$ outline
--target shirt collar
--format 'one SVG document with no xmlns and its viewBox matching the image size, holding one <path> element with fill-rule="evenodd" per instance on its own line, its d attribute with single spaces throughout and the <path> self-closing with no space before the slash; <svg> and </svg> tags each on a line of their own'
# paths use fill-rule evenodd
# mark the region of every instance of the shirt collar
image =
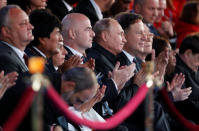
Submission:
<svg viewBox="0 0 199 131">
<path fill-rule="evenodd" d="M 23 62 L 24 51 L 22 51 L 14 46 L 10 44 L 8 44 L 8 43 L 3 41 L 4 45 L 5 44 L 14 50 L 19 57 L 21 59 L 22 59 Z"/>
<path fill-rule="evenodd" d="M 102 13 L 99 7 L 94 0 L 90 0 L 90 1 L 94 8 L 96 12 L 98 18 L 100 21 L 103 17 Z"/>
<path fill-rule="evenodd" d="M 81 58 L 83 55 L 83 54 L 72 48 L 68 46 L 66 47 L 69 48 L 74 55 L 79 55 Z"/>
<path fill-rule="evenodd" d="M 123 52 L 132 64 L 133 60 L 135 57 L 130 54 L 124 50 L 121 52 Z"/>
<path fill-rule="evenodd" d="M 64 3 L 65 7 L 69 10 L 67 11 L 70 11 L 74 8 L 68 4 L 65 0 L 60 0 Z"/>
<path fill-rule="evenodd" d="M 46 59 L 47 59 L 46 55 L 40 51 L 37 47 L 33 46 L 33 48 L 37 51 Z"/>
</svg>

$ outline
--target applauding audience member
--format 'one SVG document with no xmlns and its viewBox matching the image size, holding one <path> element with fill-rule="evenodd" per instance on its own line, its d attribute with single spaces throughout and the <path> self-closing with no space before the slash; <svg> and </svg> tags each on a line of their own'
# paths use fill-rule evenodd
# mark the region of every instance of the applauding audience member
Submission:
<svg viewBox="0 0 199 131">
<path fill-rule="evenodd" d="M 187 89 L 185 88 L 191 87 L 192 89 L 192 91 L 189 97 L 185 100 L 181 102 L 177 102 L 176 104 L 179 110 L 183 113 L 186 118 L 198 124 L 199 124 L 199 118 L 197 117 L 199 114 L 198 109 L 199 111 L 199 97 L 198 99 L 199 91 L 199 68 L 198 70 L 199 64 L 199 34 L 195 34 L 188 36 L 183 40 L 179 50 L 179 55 L 176 56 L 176 60 L 177 60 L 176 64 L 175 73 L 183 73 L 185 77 L 185 81 L 182 87 L 182 89 Z"/>
<path fill-rule="evenodd" d="M 9 73 L 6 75 L 4 75 L 4 71 L 1 71 L 0 76 L 0 100 L 2 98 L 7 89 L 15 85 L 16 83 L 15 82 L 17 79 L 18 74 L 15 72 Z"/>
<path fill-rule="evenodd" d="M 173 99 L 173 101 L 182 101 L 188 98 L 191 93 L 192 92 L 191 87 L 183 89 L 182 86 L 183 85 L 185 80 L 185 76 L 181 73 L 177 74 L 174 76 L 171 75 L 174 74 L 174 70 L 176 65 L 176 51 L 172 50 L 171 47 L 171 46 L 168 40 L 161 37 L 159 37 L 155 36 L 153 40 L 153 48 L 155 49 L 156 53 L 156 57 L 163 51 L 167 48 L 169 49 L 169 58 L 167 66 L 166 65 L 165 79 L 167 86 L 167 90 L 172 93 Z"/>
<path fill-rule="evenodd" d="M 35 38 L 28 46 L 25 51 L 29 57 L 38 56 L 43 57 L 47 62 L 45 66 L 45 71 L 49 73 L 55 72 L 56 71 L 53 66 L 52 61 L 52 56 L 59 53 L 63 45 L 63 39 L 61 33 L 61 23 L 57 17 L 46 10 L 44 9 L 39 9 L 41 10 L 36 10 L 31 13 L 30 16 L 30 22 L 34 27 L 33 34 Z"/>
<path fill-rule="evenodd" d="M 68 53 L 66 56 L 67 62 L 66 64 L 65 62 L 64 65 L 65 66 L 69 65 L 67 64 L 69 61 L 71 64 L 71 66 L 79 66 L 88 67 L 94 70 L 95 66 L 95 61 L 91 58 L 92 59 L 87 59 L 86 53 L 86 49 L 87 49 L 92 47 L 93 36 L 94 38 L 95 34 L 92 29 L 90 21 L 85 15 L 78 13 L 72 13 L 65 16 L 62 21 L 63 29 L 62 28 L 62 33 L 64 41 L 64 47 L 67 51 Z"/>
</svg>

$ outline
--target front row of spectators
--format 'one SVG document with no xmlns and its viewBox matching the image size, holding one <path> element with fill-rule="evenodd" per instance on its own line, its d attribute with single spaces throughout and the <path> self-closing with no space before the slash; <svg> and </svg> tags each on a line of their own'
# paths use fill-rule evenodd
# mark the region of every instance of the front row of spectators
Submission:
<svg viewBox="0 0 199 131">
<path fill-rule="evenodd" d="M 15 5 L 9 5 L 0 9 L 0 70 L 5 71 L 0 74 L 0 82 L 2 87 L 0 89 L 1 96 L 5 93 L 0 102 L 0 125 L 2 126 L 16 106 L 25 89 L 31 84 L 30 77 L 31 77 L 26 60 L 26 56 L 30 57 L 37 56 L 43 57 L 46 61 L 44 75 L 48 76 L 56 90 L 65 101 L 72 107 L 69 109 L 81 117 L 93 120 L 105 121 L 104 119 L 110 117 L 120 110 L 136 93 L 139 88 L 146 81 L 147 73 L 142 66 L 149 60 L 155 62 L 153 77 L 163 83 L 168 91 L 168 95 L 186 118 L 196 124 L 198 124 L 199 98 L 199 74 L 198 70 L 199 64 L 199 34 L 194 34 L 187 37 L 183 40 L 179 50 L 172 50 L 170 43 L 165 39 L 153 35 L 148 28 L 143 22 L 143 17 L 135 13 L 120 13 L 114 18 L 105 18 L 97 21 L 93 27 L 88 17 L 80 13 L 72 13 L 65 16 L 61 22 L 56 16 L 43 9 L 32 11 L 29 16 L 19 7 Z M 85 126 L 75 124 L 58 109 L 53 102 L 44 95 L 43 116 L 43 129 L 60 131 L 63 130 L 93 130 Z M 156 90 L 153 104 L 154 108 L 154 130 L 162 131 L 179 130 L 184 130 L 182 126 L 168 113 L 164 103 L 161 101 L 159 92 Z M 140 131 L 145 130 L 145 116 L 147 99 L 145 99 L 135 112 L 113 130 L 136 130 Z M 31 112 L 30 110 L 17 130 L 31 130 Z"/>
</svg>

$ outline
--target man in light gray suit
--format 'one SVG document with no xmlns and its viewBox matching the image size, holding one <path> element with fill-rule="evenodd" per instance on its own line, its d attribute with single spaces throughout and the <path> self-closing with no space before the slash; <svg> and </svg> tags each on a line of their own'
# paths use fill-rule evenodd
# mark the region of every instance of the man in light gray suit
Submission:
<svg viewBox="0 0 199 131">
<path fill-rule="evenodd" d="M 6 74 L 7 73 L 15 71 L 19 74 L 23 72 L 28 71 L 28 68 L 25 61 L 24 57 L 25 55 L 24 50 L 26 47 L 34 38 L 32 34 L 33 26 L 29 23 L 29 19 L 27 14 L 19 7 L 15 5 L 9 5 L 4 7 L 0 10 L 0 60 L 0 70 L 4 70 Z"/>
</svg>

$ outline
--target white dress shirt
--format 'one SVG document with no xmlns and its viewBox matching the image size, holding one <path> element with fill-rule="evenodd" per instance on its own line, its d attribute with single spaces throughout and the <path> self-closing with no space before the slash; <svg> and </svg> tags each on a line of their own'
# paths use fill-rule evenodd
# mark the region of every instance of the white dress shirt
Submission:
<svg viewBox="0 0 199 131">
<path fill-rule="evenodd" d="M 132 63 L 135 57 L 130 54 L 127 52 L 123 50 L 122 52 L 124 53 L 131 63 Z"/>
<path fill-rule="evenodd" d="M 33 48 L 37 51 L 46 59 L 47 59 L 46 55 L 37 48 L 38 47 L 33 46 Z"/>
<path fill-rule="evenodd" d="M 65 0 L 60 0 L 64 3 L 65 7 L 69 10 L 67 11 L 70 11 L 74 8 L 68 4 Z"/>
</svg>

